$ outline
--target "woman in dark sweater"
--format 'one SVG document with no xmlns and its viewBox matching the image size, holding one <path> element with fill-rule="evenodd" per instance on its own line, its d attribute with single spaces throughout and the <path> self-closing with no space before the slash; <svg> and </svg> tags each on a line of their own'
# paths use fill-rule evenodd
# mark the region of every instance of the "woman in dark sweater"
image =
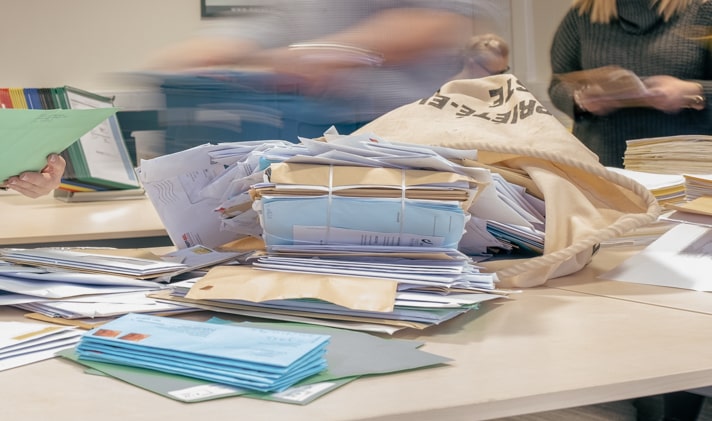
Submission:
<svg viewBox="0 0 712 421">
<path fill-rule="evenodd" d="M 551 48 L 551 65 L 553 74 L 549 88 L 549 95 L 555 106 L 574 119 L 573 134 L 598 155 L 603 165 L 622 167 L 626 141 L 631 139 L 686 134 L 712 134 L 712 50 L 709 45 L 712 32 L 712 1 L 700 0 L 576 0 L 556 31 Z M 622 68 L 630 89 L 621 93 L 620 79 L 610 84 L 597 82 L 608 69 L 620 76 Z M 594 70 L 599 75 L 582 83 L 573 83 L 566 75 L 576 71 Z"/>
</svg>

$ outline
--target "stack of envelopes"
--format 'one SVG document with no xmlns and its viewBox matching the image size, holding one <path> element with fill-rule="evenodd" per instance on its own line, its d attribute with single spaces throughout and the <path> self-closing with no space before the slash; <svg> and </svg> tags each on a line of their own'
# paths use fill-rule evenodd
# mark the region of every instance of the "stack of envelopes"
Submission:
<svg viewBox="0 0 712 421">
<path fill-rule="evenodd" d="M 685 200 L 690 201 L 702 197 L 712 197 L 712 170 L 709 174 L 699 175 L 696 176 L 688 174 L 683 174 L 685 189 Z"/>
<path fill-rule="evenodd" d="M 236 239 L 248 236 L 262 238 L 267 252 L 249 261 L 250 266 L 217 267 L 189 286 L 172 285 L 172 291 L 155 292 L 151 297 L 208 309 L 260 317 L 315 323 L 364 330 L 389 331 L 407 327 L 426 328 L 476 308 L 484 300 L 500 297 L 507 293 L 495 290 L 496 274 L 481 272 L 476 264 L 491 243 L 502 248 L 517 242 L 540 251 L 543 247 L 543 205 L 529 202 L 522 189 L 500 187 L 507 181 L 493 176 L 489 169 L 462 164 L 477 160 L 477 151 L 390 142 L 371 133 L 345 136 L 327 132 L 324 139 L 300 139 L 300 145 L 266 144 L 230 151 L 222 144 L 219 159 L 214 148 L 197 148 L 177 153 L 169 166 L 157 160 L 141 169 L 149 197 L 160 194 L 149 174 L 161 167 L 186 199 L 166 210 L 167 218 L 183 212 L 180 232 L 221 239 L 229 231 Z M 175 167 L 186 171 L 183 165 L 215 177 L 189 187 L 176 181 Z M 198 203 L 222 220 L 207 229 L 197 226 L 211 219 L 195 217 Z M 457 249 L 467 234 L 467 225 L 476 218 L 480 221 L 467 243 L 468 255 Z M 488 232 L 485 224 L 492 219 L 506 224 L 499 239 Z M 191 194 L 203 200 L 188 203 Z"/>
<path fill-rule="evenodd" d="M 264 329 L 285 330 L 330 336 L 326 358 L 328 368 L 315 375 L 310 376 L 283 391 L 270 393 L 257 392 L 204 380 L 153 370 L 79 359 L 74 349 L 63 350 L 59 355 L 108 375 L 159 394 L 168 398 L 184 402 L 196 402 L 231 396 L 242 396 L 286 403 L 304 405 L 362 376 L 384 374 L 429 367 L 434 367 L 451 361 L 451 359 L 426 352 L 420 349 L 424 342 L 400 339 L 384 338 L 351 330 L 331 328 L 300 323 L 283 323 L 265 322 L 261 323 L 243 322 L 238 325 Z M 232 322 L 212 317 L 206 323 L 234 324 Z"/>
<path fill-rule="evenodd" d="M 194 247 L 169 253 L 161 257 L 139 250 L 95 250 L 91 253 L 77 249 L 73 250 L 40 248 L 36 249 L 0 249 L 0 305 L 10 305 L 33 312 L 32 317 L 44 320 L 74 319 L 77 325 L 83 325 L 78 319 L 89 319 L 90 324 L 100 319 L 131 313 L 159 313 L 163 314 L 190 311 L 190 307 L 174 303 L 160 302 L 146 296 L 147 292 L 167 288 L 167 281 L 177 274 L 234 258 L 240 253 L 225 253 L 202 247 Z"/>
<path fill-rule="evenodd" d="M 163 317 L 134 314 L 128 314 L 92 330 L 83 335 L 76 349 L 80 359 L 134 366 L 213 381 L 219 383 L 263 392 L 280 391 L 307 377 L 327 369 L 325 354 L 330 337 L 326 335 L 199 322 Z"/>
<path fill-rule="evenodd" d="M 43 360 L 53 358 L 58 351 L 72 347 L 80 340 L 81 332 L 71 327 L 51 326 L 43 323 L 12 321 L 0 321 L 0 371 Z"/>
<path fill-rule="evenodd" d="M 455 248 L 463 234 L 468 215 L 466 211 L 475 196 L 476 181 L 464 175 L 444 171 L 289 163 L 271 164 L 269 171 L 269 182 L 255 187 L 252 192 L 263 230 L 263 238 L 267 246 L 303 244 L 334 244 L 392 246 L 418 246 Z"/>
<path fill-rule="evenodd" d="M 468 210 L 481 183 L 471 175 L 446 170 L 446 165 L 434 154 L 429 157 L 438 169 L 415 169 L 291 162 L 272 163 L 266 171 L 267 180 L 253 186 L 250 193 L 259 216 L 267 253 L 252 261 L 251 267 L 216 267 L 188 288 L 174 285 L 170 298 L 163 292 L 154 296 L 215 310 L 295 320 L 342 322 L 338 326 L 349 327 L 344 322 L 360 323 L 358 327 L 379 325 L 422 328 L 443 322 L 477 307 L 480 302 L 502 296 L 485 293 L 493 290 L 496 279 L 493 274 L 480 273 L 471 258 L 456 250 L 470 216 Z"/>
</svg>

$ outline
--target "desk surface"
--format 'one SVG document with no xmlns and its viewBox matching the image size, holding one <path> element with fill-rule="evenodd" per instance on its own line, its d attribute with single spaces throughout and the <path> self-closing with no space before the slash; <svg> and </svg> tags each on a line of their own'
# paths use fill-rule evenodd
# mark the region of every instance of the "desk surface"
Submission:
<svg viewBox="0 0 712 421">
<path fill-rule="evenodd" d="M 148 198 L 90 202 L 67 203 L 56 199 L 50 195 L 35 199 L 31 199 L 13 192 L 1 192 L 0 197 L 0 212 L 5 222 L 0 230 L 0 245 L 34 244 L 45 243 L 63 243 L 94 240 L 106 240 L 153 237 L 163 237 L 167 235 L 159 216 Z"/>
<path fill-rule="evenodd" d="M 691 290 L 658 286 L 615 281 L 601 278 L 592 277 L 588 279 L 582 279 L 574 277 L 565 277 L 557 279 L 549 280 L 548 286 L 587 294 L 598 295 L 610 298 L 703 313 L 712 315 L 711 293 Z M 639 247 L 618 247 L 612 250 L 602 249 L 603 258 L 595 259 L 591 265 L 592 272 L 601 274 L 613 269 L 626 257 L 631 256 L 643 248 Z M 707 276 L 705 273 L 700 276 Z"/>
<path fill-rule="evenodd" d="M 510 299 L 485 303 L 483 308 L 422 332 L 412 331 L 400 332 L 396 337 L 426 341 L 423 350 L 453 358 L 454 362 L 446 366 L 359 379 L 305 406 L 298 406 L 240 398 L 231 398 L 192 404 L 182 404 L 109 378 L 85 374 L 78 365 L 59 359 L 46 361 L 0 373 L 0 391 L 10 419 L 52 419 L 56 421 L 74 420 L 79 413 L 83 418 L 109 421 L 169 419 L 173 421 L 204 419 L 216 421 L 240 418 L 254 420 L 434 420 L 485 419 L 582 405 L 706 386 L 712 378 L 712 316 L 698 312 L 618 299 L 560 288 L 543 287 L 526 290 Z M 590 282 L 601 268 L 611 264 L 605 263 L 587 268 L 562 280 L 570 284 Z M 12 308 L 0 308 L 0 319 L 18 319 L 22 313 Z M 608 261 L 619 257 L 604 253 L 595 258 Z"/>
</svg>

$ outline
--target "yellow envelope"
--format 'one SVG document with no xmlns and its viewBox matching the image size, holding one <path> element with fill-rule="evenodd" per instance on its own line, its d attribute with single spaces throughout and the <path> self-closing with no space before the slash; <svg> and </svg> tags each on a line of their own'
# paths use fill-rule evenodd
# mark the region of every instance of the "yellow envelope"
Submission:
<svg viewBox="0 0 712 421">
<path fill-rule="evenodd" d="M 211 268 L 206 275 L 194 284 L 185 298 L 200 300 L 243 300 L 253 302 L 272 300 L 309 298 L 322 300 L 354 310 L 385 312 L 393 312 L 396 293 L 397 281 L 388 279 L 346 276 L 330 274 L 322 274 L 283 272 L 256 269 L 250 266 L 219 266 Z"/>
<path fill-rule="evenodd" d="M 712 216 L 712 196 L 702 196 L 690 201 L 685 203 L 679 204 L 666 204 L 666 208 L 668 208 L 679 211 L 684 212 L 692 213 L 701 215 Z"/>
<path fill-rule="evenodd" d="M 403 328 L 411 328 L 421 330 L 431 326 L 431 324 L 392 319 L 354 316 L 339 314 L 311 312 L 307 310 L 300 311 L 296 310 L 276 309 L 238 304 L 230 302 L 210 300 L 198 300 L 181 297 L 173 296 L 168 289 L 147 294 L 148 297 L 170 302 L 183 303 L 200 309 L 244 316 L 290 321 L 314 324 L 323 324 L 329 326 L 337 326 L 333 323 L 359 323 L 376 324 L 390 327 Z M 343 324 L 342 328 L 352 328 Z"/>
<path fill-rule="evenodd" d="M 277 163 L 270 166 L 270 182 L 277 184 L 307 185 L 328 187 L 363 186 L 382 186 L 399 187 L 404 186 L 409 187 L 427 185 L 452 183 L 462 181 L 477 184 L 476 180 L 464 175 L 451 172 L 424 170 L 405 170 L 390 168 L 354 166 L 334 166 L 313 164 Z"/>
</svg>

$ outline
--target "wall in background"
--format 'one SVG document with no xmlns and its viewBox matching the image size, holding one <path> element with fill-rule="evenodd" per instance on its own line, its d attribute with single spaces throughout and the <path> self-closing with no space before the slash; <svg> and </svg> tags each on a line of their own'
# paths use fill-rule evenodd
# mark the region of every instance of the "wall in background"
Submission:
<svg viewBox="0 0 712 421">
<path fill-rule="evenodd" d="M 135 82 L 122 76 L 140 68 L 153 53 L 164 46 L 184 38 L 201 25 L 199 0 L 65 0 L 59 1 L 37 0 L 2 1 L 0 12 L 3 22 L 0 26 L 0 86 L 51 86 L 70 85 L 91 91 L 105 93 L 135 90 Z"/>
<path fill-rule="evenodd" d="M 0 9 L 3 22 L 0 28 L 0 60 L 2 68 L 0 86 L 51 86 L 70 85 L 95 92 L 117 95 L 117 105 L 141 108 L 147 99 L 140 95 L 143 85 L 136 79 L 127 76 L 140 69 L 154 53 L 165 46 L 188 37 L 196 30 L 208 24 L 200 19 L 200 0 L 17 0 L 1 2 Z M 508 8 L 503 0 L 492 0 L 511 17 L 511 21 L 502 26 L 503 36 L 512 43 L 512 66 L 514 73 L 538 95 L 549 79 L 548 49 L 553 31 L 570 4 L 570 0 L 510 0 Z"/>
</svg>

